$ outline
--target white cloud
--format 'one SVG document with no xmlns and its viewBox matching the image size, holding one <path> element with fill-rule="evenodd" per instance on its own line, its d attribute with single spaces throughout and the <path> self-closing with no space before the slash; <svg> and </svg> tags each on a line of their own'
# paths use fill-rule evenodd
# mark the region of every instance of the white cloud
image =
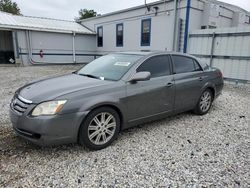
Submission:
<svg viewBox="0 0 250 188">
<path fill-rule="evenodd" d="M 78 15 L 78 11 L 82 8 L 93 9 L 99 13 L 102 14 L 131 7 L 144 4 L 144 0 L 88 0 L 13 0 L 17 2 L 21 10 L 22 14 L 30 16 L 47 17 L 56 18 L 61 19 L 72 20 Z M 250 11 L 250 4 L 249 0 L 221 0 L 228 3 L 234 4 L 246 9 L 246 10 Z M 152 2 L 156 0 L 147 0 L 147 2 Z"/>
</svg>

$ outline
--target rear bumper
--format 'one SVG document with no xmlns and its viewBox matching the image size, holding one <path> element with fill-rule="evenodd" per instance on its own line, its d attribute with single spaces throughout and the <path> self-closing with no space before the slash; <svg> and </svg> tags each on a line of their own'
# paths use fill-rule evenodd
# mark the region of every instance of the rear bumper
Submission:
<svg viewBox="0 0 250 188">
<path fill-rule="evenodd" d="M 80 112 L 76 113 L 59 115 L 51 116 L 31 117 L 24 115 L 19 115 L 11 109 L 9 111 L 10 117 L 13 127 L 13 128 L 17 135 L 36 144 L 41 146 L 56 145 L 69 143 L 73 143 L 77 142 L 78 132 L 80 126 L 82 121 L 85 117 L 87 113 L 85 112 Z"/>
<path fill-rule="evenodd" d="M 219 97 L 222 93 L 223 87 L 224 87 L 224 83 L 223 79 L 218 83 L 216 85 L 216 89 L 215 98 Z"/>
</svg>

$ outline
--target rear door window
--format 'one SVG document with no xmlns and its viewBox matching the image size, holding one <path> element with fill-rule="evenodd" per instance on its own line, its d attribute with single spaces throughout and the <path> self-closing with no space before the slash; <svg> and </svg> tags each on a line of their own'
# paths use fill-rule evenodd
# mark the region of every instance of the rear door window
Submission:
<svg viewBox="0 0 250 188">
<path fill-rule="evenodd" d="M 191 58 L 183 56 L 173 55 L 172 57 L 175 69 L 175 73 L 177 74 L 182 73 L 186 73 L 190 72 L 199 71 L 201 70 L 201 67 Z"/>
</svg>

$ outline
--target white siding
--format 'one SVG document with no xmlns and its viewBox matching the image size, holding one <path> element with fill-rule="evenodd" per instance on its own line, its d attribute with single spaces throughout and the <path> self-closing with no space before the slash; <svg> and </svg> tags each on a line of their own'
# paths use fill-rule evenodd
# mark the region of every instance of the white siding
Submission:
<svg viewBox="0 0 250 188">
<path fill-rule="evenodd" d="M 48 32 L 43 32 L 31 31 L 30 34 L 32 50 L 32 60 L 40 64 L 47 63 L 74 63 L 73 54 L 73 34 L 54 33 Z M 76 63 L 84 63 L 89 62 L 94 59 L 96 49 L 95 44 L 96 38 L 92 35 L 86 35 L 76 34 L 75 39 Z M 21 55 L 21 59 L 24 64 L 27 65 L 29 64 L 27 42 L 26 31 L 18 31 L 18 48 Z M 45 56 L 39 57 L 40 50 L 42 50 Z"/>
<path fill-rule="evenodd" d="M 194 35 L 201 34 L 211 34 L 214 32 L 217 34 L 233 34 L 231 33 L 242 34 L 239 36 L 221 36 L 219 35 L 215 37 L 214 42 L 214 48 L 213 53 L 214 57 L 212 61 L 212 65 L 221 69 L 225 78 L 244 80 L 250 81 L 250 27 L 243 27 L 239 28 L 228 28 L 212 30 L 201 30 L 192 32 L 191 35 L 193 35 L 189 40 L 189 44 L 188 53 L 195 55 L 199 57 L 207 57 L 201 59 L 210 64 L 210 59 L 212 44 L 212 36 L 204 37 L 205 36 L 199 37 Z"/>
<path fill-rule="evenodd" d="M 95 31 L 96 31 L 98 26 L 103 26 L 103 47 L 98 47 L 97 51 L 105 53 L 105 52 L 118 51 L 132 51 L 147 50 L 172 50 L 173 26 L 174 11 L 173 10 L 174 6 L 174 2 L 166 2 L 166 4 L 162 3 L 155 5 L 159 7 L 158 13 L 156 16 L 154 12 L 147 12 L 145 7 L 138 9 L 113 15 L 101 17 L 95 19 L 91 19 L 81 22 L 86 26 Z M 141 46 L 141 20 L 147 18 L 151 18 L 151 41 L 150 46 Z M 116 24 L 120 23 L 124 23 L 124 43 L 123 47 L 116 47 Z M 184 19 L 185 15 L 185 9 L 180 9 L 180 18 Z M 182 1 L 181 6 L 185 6 L 186 5 Z"/>
</svg>

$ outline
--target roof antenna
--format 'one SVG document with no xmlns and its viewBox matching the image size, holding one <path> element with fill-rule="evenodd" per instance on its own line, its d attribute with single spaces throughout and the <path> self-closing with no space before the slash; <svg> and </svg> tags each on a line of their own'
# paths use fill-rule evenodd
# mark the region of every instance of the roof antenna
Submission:
<svg viewBox="0 0 250 188">
<path fill-rule="evenodd" d="M 147 9 L 148 13 L 150 10 L 150 8 L 147 3 L 147 0 L 145 0 L 145 5 Z"/>
</svg>

